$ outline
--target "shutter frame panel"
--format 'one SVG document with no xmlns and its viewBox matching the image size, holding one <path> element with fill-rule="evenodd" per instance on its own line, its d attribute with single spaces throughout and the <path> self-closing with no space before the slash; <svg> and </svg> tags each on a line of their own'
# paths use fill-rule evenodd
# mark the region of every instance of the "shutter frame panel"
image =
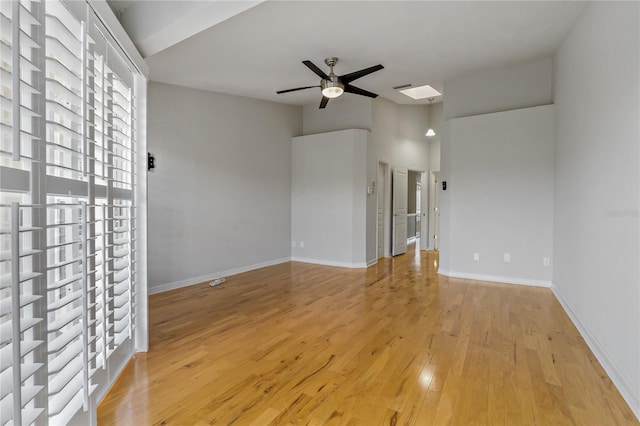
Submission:
<svg viewBox="0 0 640 426">
<path fill-rule="evenodd" d="M 95 408 L 94 391 L 108 388 L 111 374 L 95 374 L 100 370 L 119 369 L 123 354 L 131 355 L 134 347 L 136 284 L 134 250 L 135 168 L 136 160 L 134 83 L 146 81 L 124 55 L 88 2 L 14 0 L 0 3 L 0 129 L 3 141 L 0 147 L 0 167 L 19 170 L 9 176 L 25 178 L 26 185 L 0 186 L 0 210 L 13 213 L 10 225 L 0 222 L 0 374 L 2 378 L 0 424 L 68 424 L 80 412 Z"/>
</svg>

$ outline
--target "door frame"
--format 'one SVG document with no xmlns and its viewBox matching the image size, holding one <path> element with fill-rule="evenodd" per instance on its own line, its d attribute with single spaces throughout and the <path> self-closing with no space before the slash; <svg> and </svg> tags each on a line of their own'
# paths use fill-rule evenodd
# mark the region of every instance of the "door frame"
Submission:
<svg viewBox="0 0 640 426">
<path fill-rule="evenodd" d="M 382 209 L 383 207 L 383 225 L 382 246 L 383 250 L 382 257 L 391 257 L 391 241 L 390 237 L 391 231 L 390 224 L 391 218 L 390 214 L 391 204 L 391 183 L 390 164 L 383 160 L 378 160 L 378 167 L 376 170 L 376 183 L 378 190 L 383 192 Z M 379 200 L 376 195 L 376 253 L 378 258 L 380 257 L 378 252 L 379 240 L 380 236 L 378 231 L 377 214 L 379 206 Z M 381 165 L 383 169 L 382 181 L 378 181 L 380 177 L 378 172 Z"/>
<path fill-rule="evenodd" d="M 421 213 L 420 222 L 420 245 L 419 250 L 428 250 L 428 239 L 423 237 L 428 234 L 428 229 L 429 217 L 427 213 L 429 206 L 429 189 L 427 184 L 428 174 L 425 170 L 420 169 L 408 168 L 408 170 L 418 173 L 420 173 L 420 178 L 419 182 L 421 187 L 421 204 L 420 209 Z"/>
<path fill-rule="evenodd" d="M 435 233 L 439 231 L 436 225 L 436 213 L 434 209 L 440 206 L 436 206 L 436 191 L 439 191 L 438 185 L 440 181 L 439 178 L 440 170 L 431 170 L 429 174 L 429 216 L 428 239 L 428 250 L 434 250 L 439 248 L 439 242 L 434 237 Z"/>
</svg>

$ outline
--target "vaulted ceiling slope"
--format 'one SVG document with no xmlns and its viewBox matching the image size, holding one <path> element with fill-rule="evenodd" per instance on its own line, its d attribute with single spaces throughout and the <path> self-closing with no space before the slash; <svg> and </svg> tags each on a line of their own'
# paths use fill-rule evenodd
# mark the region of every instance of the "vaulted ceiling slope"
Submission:
<svg viewBox="0 0 640 426">
<path fill-rule="evenodd" d="M 266 1 L 248 6 L 241 12 L 206 29 L 146 58 L 151 70 L 151 80 L 182 86 L 297 105 L 317 104 L 319 94 L 316 89 L 277 95 L 276 90 L 319 84 L 319 80 L 300 61 L 309 59 L 321 67 L 325 57 L 338 56 L 340 60 L 335 70 L 338 75 L 377 64 L 383 64 L 385 69 L 358 80 L 358 86 L 399 104 L 427 103 L 415 101 L 397 92 L 393 87 L 409 83 L 415 86 L 429 84 L 441 92 L 445 80 L 479 69 L 515 65 L 551 56 L 555 51 L 585 6 L 584 2 L 499 1 L 495 2 L 420 1 Z M 137 26 L 131 19 L 135 16 L 128 7 L 122 15 L 125 28 Z M 182 26 L 189 22 L 182 17 Z"/>
</svg>

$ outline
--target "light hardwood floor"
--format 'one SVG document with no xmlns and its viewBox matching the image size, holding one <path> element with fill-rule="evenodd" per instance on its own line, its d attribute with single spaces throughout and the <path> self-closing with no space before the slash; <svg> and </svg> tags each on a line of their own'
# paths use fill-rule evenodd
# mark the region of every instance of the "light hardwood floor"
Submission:
<svg viewBox="0 0 640 426">
<path fill-rule="evenodd" d="M 150 352 L 138 355 L 98 408 L 100 425 L 190 424 L 283 425 L 343 424 L 348 425 L 489 425 L 610 425 L 639 424 L 549 289 L 448 279 L 434 273 L 438 254 L 412 251 L 362 271 L 298 263 L 287 263 L 230 277 L 223 285 L 212 288 L 206 283 L 150 297 Z"/>
</svg>

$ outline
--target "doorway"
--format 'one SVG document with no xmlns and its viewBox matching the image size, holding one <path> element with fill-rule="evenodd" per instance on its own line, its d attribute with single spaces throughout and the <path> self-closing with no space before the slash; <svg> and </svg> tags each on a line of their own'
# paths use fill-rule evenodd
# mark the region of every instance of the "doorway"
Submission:
<svg viewBox="0 0 640 426">
<path fill-rule="evenodd" d="M 406 252 L 407 243 L 415 243 L 417 251 L 430 249 L 429 226 L 432 217 L 429 213 L 431 202 L 429 194 L 433 193 L 429 180 L 430 173 L 420 170 L 411 170 L 399 167 L 392 167 L 386 162 L 378 161 L 376 188 L 377 194 L 377 258 L 395 256 Z M 400 194 L 399 198 L 396 194 Z"/>
<path fill-rule="evenodd" d="M 418 170 L 410 170 L 398 167 L 393 169 L 391 176 L 392 180 L 391 209 L 391 252 L 393 256 L 407 252 L 407 245 L 415 243 L 416 247 L 426 249 L 426 241 L 421 241 L 421 235 L 427 235 L 425 205 L 426 199 L 422 190 L 427 188 L 424 184 L 425 172 Z"/>
</svg>

